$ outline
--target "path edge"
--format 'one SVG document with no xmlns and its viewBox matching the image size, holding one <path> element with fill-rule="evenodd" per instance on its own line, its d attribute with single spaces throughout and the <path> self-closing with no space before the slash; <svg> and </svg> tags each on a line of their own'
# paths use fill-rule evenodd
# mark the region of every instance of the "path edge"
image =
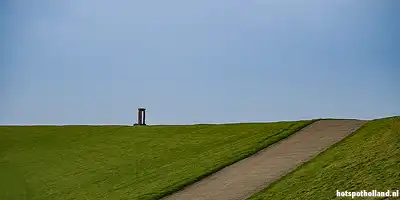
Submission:
<svg viewBox="0 0 400 200">
<path fill-rule="evenodd" d="M 276 141 L 256 149 L 242 156 L 238 157 L 225 165 L 221 165 L 221 166 L 190 181 L 177 187 L 166 191 L 159 194 L 154 197 L 156 199 L 162 199 L 182 190 L 197 182 L 198 182 L 214 174 L 223 169 L 243 160 L 257 154 L 258 153 L 263 150 L 277 144 L 304 129 L 318 121 L 324 120 L 326 119 L 319 118 L 318 119 L 304 120 L 305 121 L 311 121 L 308 123 L 306 123 L 302 126 L 297 127 L 297 128 L 292 130 L 287 136 L 283 137 Z M 278 133 L 277 135 L 278 135 L 285 131 L 284 129 L 283 131 Z M 297 120 L 300 121 L 304 121 L 302 120 Z M 292 121 L 295 122 L 297 121 Z"/>
<path fill-rule="evenodd" d="M 282 176 L 278 179 L 267 185 L 262 189 L 252 195 L 245 198 L 247 200 L 260 200 L 256 198 L 256 196 L 267 190 L 271 187 L 278 183 L 281 180 L 300 170 L 303 166 L 307 165 L 315 160 L 324 154 L 328 151 L 336 147 L 342 143 L 343 142 L 349 139 L 353 136 L 358 132 L 363 129 L 367 126 L 368 122 L 375 121 L 373 120 L 359 120 L 360 121 L 364 121 L 364 124 L 360 126 L 360 127 L 349 134 L 339 141 L 335 143 L 326 149 L 315 155 L 314 157 L 307 161 L 302 163 L 295 168 L 289 172 Z M 330 119 L 321 119 L 324 120 L 332 120 Z M 359 119 L 350 119 L 353 120 L 357 120 Z"/>
</svg>

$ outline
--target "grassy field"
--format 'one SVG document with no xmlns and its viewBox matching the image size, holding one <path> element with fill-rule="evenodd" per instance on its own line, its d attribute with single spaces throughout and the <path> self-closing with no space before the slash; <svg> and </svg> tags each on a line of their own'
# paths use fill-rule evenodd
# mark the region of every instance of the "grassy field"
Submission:
<svg viewBox="0 0 400 200">
<path fill-rule="evenodd" d="M 370 121 L 354 134 L 332 147 L 309 162 L 305 164 L 275 183 L 271 185 L 265 190 L 251 198 L 251 200 L 272 199 L 313 199 L 318 200 L 336 198 L 336 190 L 343 191 L 348 191 L 375 190 L 379 191 L 396 190 L 400 189 L 400 117 L 388 118 Z M 360 199 L 366 199 L 361 197 Z"/>
<path fill-rule="evenodd" d="M 8 127 L 0 127 L 0 200 L 33 199 L 37 200 L 60 199 L 151 199 L 158 198 L 177 190 L 223 167 L 250 155 L 263 148 L 290 135 L 312 121 L 301 121 L 299 122 L 288 122 L 245 124 L 170 126 L 131 127 L 125 126 L 56 126 Z"/>
</svg>

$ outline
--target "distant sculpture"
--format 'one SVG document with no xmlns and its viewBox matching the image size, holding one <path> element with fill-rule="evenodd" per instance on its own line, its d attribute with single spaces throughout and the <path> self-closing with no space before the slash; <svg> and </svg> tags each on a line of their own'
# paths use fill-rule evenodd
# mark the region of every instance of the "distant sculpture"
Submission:
<svg viewBox="0 0 400 200">
<path fill-rule="evenodd" d="M 138 120 L 136 124 L 133 125 L 146 125 L 145 121 L 146 113 L 145 114 L 146 109 L 144 108 L 138 108 Z"/>
</svg>

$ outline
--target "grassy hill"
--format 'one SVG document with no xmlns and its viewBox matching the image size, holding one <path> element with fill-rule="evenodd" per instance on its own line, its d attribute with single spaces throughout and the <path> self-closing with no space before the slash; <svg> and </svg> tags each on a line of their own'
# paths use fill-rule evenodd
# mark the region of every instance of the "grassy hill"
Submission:
<svg viewBox="0 0 400 200">
<path fill-rule="evenodd" d="M 42 126 L 20 127 L 0 127 L 0 200 L 35 199 L 41 200 L 52 199 L 151 199 L 158 198 L 177 190 L 223 167 L 250 155 L 263 148 L 288 136 L 313 121 L 300 121 L 298 122 L 288 122 L 245 124 L 207 125 L 131 127 L 125 126 Z"/>
<path fill-rule="evenodd" d="M 354 134 L 329 149 L 270 186 L 260 193 L 251 198 L 252 200 L 271 199 L 313 199 L 317 200 L 328 199 L 336 198 L 336 190 L 343 191 L 358 191 L 365 190 L 370 191 L 375 190 L 379 191 L 396 190 L 400 190 L 400 117 L 392 117 L 368 122 Z M 364 199 L 362 196 L 357 198 Z"/>
</svg>

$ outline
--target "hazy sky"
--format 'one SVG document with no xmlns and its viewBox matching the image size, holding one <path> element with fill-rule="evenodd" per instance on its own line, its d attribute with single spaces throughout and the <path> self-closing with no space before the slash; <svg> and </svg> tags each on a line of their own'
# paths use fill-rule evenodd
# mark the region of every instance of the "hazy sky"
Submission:
<svg viewBox="0 0 400 200">
<path fill-rule="evenodd" d="M 2 56 L 0 66 L 0 124 L 132 124 L 136 119 L 136 107 L 148 108 L 147 119 L 149 124 L 175 124 L 294 120 L 326 117 L 370 119 L 400 114 L 400 0 L 337 0 L 333 1 L 311 0 L 304 1 L 264 0 L 204 0 L 198 1 L 176 0 L 163 1 L 107 0 L 5 0 L 0 2 L 0 40 Z"/>
</svg>

